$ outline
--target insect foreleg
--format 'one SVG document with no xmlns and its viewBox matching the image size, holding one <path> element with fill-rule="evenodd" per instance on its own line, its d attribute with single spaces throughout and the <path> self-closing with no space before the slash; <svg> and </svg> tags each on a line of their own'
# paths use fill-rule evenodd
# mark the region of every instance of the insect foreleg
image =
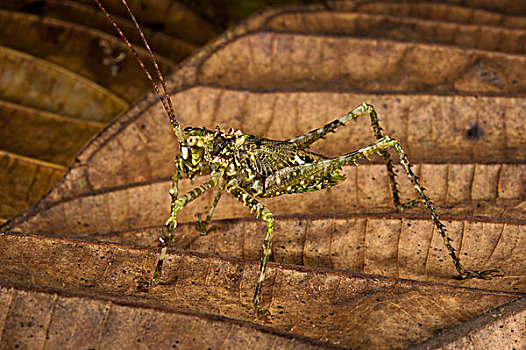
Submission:
<svg viewBox="0 0 526 350">
<path fill-rule="evenodd" d="M 149 280 L 142 277 L 138 279 L 140 283 L 146 286 L 153 286 L 159 283 L 162 273 L 162 267 L 167 250 L 167 249 L 173 245 L 173 241 L 174 231 L 177 225 L 177 213 L 189 203 L 202 195 L 212 188 L 217 185 L 223 174 L 218 172 L 211 173 L 211 179 L 205 183 L 188 192 L 178 199 L 178 182 L 181 178 L 180 174 L 178 171 L 172 178 L 172 186 L 170 192 L 172 198 L 171 207 L 171 213 L 169 219 L 165 222 L 166 229 L 166 233 L 162 235 L 161 242 L 162 249 L 156 265 L 153 278 Z"/>
<path fill-rule="evenodd" d="M 213 215 L 214 210 L 218 203 L 221 196 L 226 185 L 226 180 L 223 180 L 222 184 L 221 184 L 210 209 L 204 222 L 201 221 L 201 217 L 200 214 L 197 214 L 198 218 L 197 227 L 200 232 L 201 235 L 203 236 L 207 235 L 207 229 Z"/>
<path fill-rule="evenodd" d="M 254 296 L 254 306 L 257 313 L 262 314 L 267 313 L 261 306 L 261 294 L 266 268 L 271 252 L 274 224 L 274 219 L 272 213 L 262 204 L 239 187 L 239 182 L 235 179 L 226 184 L 227 191 L 249 208 L 256 213 L 256 217 L 261 217 L 267 224 L 267 230 L 264 239 L 262 248 L 263 248 L 261 259 L 260 272 L 259 276 L 258 276 L 256 288 Z"/>
</svg>

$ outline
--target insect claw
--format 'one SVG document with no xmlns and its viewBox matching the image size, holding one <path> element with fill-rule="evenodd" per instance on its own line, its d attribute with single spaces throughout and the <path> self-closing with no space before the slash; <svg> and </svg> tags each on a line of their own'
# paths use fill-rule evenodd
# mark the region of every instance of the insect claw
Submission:
<svg viewBox="0 0 526 350">
<path fill-rule="evenodd" d="M 255 309 L 256 313 L 258 317 L 265 317 L 270 315 L 270 313 L 268 309 L 263 309 L 261 306 L 257 305 L 256 304 Z"/>
<path fill-rule="evenodd" d="M 462 271 L 459 275 L 459 279 L 474 279 L 472 278 L 481 279 L 490 279 L 497 276 L 502 276 L 503 273 L 501 269 L 489 269 L 491 270 L 474 271 L 466 270 Z"/>
<path fill-rule="evenodd" d="M 133 280 L 137 283 L 137 290 L 142 291 L 148 291 L 150 288 L 155 286 L 159 284 L 159 280 L 154 278 L 150 279 L 145 278 L 147 277 L 141 276 L 139 276 Z"/>
</svg>

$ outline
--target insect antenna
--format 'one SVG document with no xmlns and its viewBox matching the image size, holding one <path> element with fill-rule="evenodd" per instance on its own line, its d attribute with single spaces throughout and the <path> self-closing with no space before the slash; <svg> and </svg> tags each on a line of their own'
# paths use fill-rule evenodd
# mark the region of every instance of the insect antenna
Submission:
<svg viewBox="0 0 526 350">
<path fill-rule="evenodd" d="M 105 15 L 112 24 L 132 52 L 147 77 L 151 82 L 170 120 L 173 129 L 177 138 L 181 141 L 183 141 L 183 137 L 181 129 L 177 121 L 174 109 L 161 72 L 156 60 L 150 47 L 136 19 L 128 5 L 126 0 L 121 0 L 126 8 L 128 13 L 135 25 L 148 52 L 150 58 L 154 66 L 162 87 L 164 94 L 162 94 L 149 71 L 131 43 L 118 25 L 113 19 L 100 0 L 94 0 Z"/>
</svg>

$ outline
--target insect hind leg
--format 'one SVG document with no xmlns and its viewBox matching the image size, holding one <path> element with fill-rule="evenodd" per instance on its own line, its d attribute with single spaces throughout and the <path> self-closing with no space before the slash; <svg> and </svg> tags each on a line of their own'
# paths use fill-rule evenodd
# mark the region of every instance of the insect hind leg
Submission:
<svg viewBox="0 0 526 350">
<path fill-rule="evenodd" d="M 301 166 L 303 169 L 303 175 L 312 176 L 321 176 L 340 168 L 345 165 L 350 164 L 355 164 L 358 159 L 364 158 L 368 159 L 370 154 L 376 153 L 382 156 L 382 152 L 391 147 L 395 149 L 396 153 L 405 172 L 412 184 L 419 197 L 418 202 L 422 202 L 424 206 L 429 213 L 452 259 L 461 279 L 470 278 L 490 278 L 494 274 L 501 273 L 500 269 L 494 269 L 478 271 L 471 271 L 466 269 L 461 263 L 450 243 L 452 239 L 447 235 L 445 227 L 440 220 L 439 216 L 431 201 L 425 192 L 424 188 L 420 185 L 418 177 L 412 172 L 410 164 L 405 153 L 397 140 L 393 139 L 388 136 L 383 136 L 374 143 L 361 149 L 339 157 Z"/>
<path fill-rule="evenodd" d="M 400 196 L 397 183 L 395 178 L 395 174 L 390 154 L 387 150 L 381 150 L 380 153 L 383 159 L 387 169 L 387 173 L 388 177 L 393 200 L 393 202 L 398 211 L 401 212 L 405 209 L 409 208 L 419 203 L 419 200 L 411 201 L 407 203 L 402 204 L 400 200 Z M 383 130 L 380 126 L 378 117 L 376 111 L 372 105 L 365 103 L 363 103 L 354 110 L 356 114 L 366 115 L 367 114 L 370 116 L 371 126 L 373 130 L 373 133 L 376 139 L 379 140 L 383 138 L 382 131 Z"/>
<path fill-rule="evenodd" d="M 365 103 L 354 109 L 359 113 L 366 113 L 370 115 L 373 132 L 378 141 L 387 138 L 391 140 L 391 144 L 394 148 L 402 166 L 405 172 L 420 198 L 406 203 L 401 203 L 390 155 L 385 148 L 379 152 L 383 158 L 387 168 L 387 171 L 394 203 L 397 208 L 400 212 L 421 202 L 429 213 L 440 234 L 458 273 L 461 279 L 470 278 L 489 278 L 494 274 L 502 273 L 499 269 L 494 269 L 478 271 L 471 271 L 464 268 L 450 243 L 451 239 L 447 234 L 445 227 L 440 220 L 438 214 L 431 201 L 425 192 L 424 188 L 420 185 L 418 177 L 412 172 L 410 164 L 406 155 L 398 141 L 382 135 L 378 120 L 377 114 L 373 106 Z"/>
<path fill-rule="evenodd" d="M 393 146 L 406 174 L 411 182 L 415 190 L 418 194 L 422 203 L 430 215 L 443 240 L 443 242 L 447 249 L 452 259 L 460 279 L 475 278 L 479 278 L 483 279 L 490 278 L 494 275 L 503 273 L 500 269 L 492 269 L 477 271 L 472 271 L 465 269 L 450 243 L 451 239 L 447 234 L 445 226 L 440 220 L 439 216 L 431 201 L 425 192 L 424 188 L 420 185 L 418 177 L 412 172 L 410 164 L 407 157 L 400 144 L 395 140 L 393 140 Z"/>
<path fill-rule="evenodd" d="M 324 136 L 331 132 L 335 132 L 335 128 L 346 125 L 347 122 L 369 114 L 369 110 L 368 105 L 364 103 L 346 114 L 335 120 L 319 128 L 310 131 L 302 135 L 286 140 L 286 141 L 295 145 L 299 149 L 305 149 L 311 146 L 315 142 L 320 139 L 326 137 Z"/>
<path fill-rule="evenodd" d="M 294 144 L 300 149 L 306 149 L 316 141 L 323 137 L 327 134 L 334 131 L 337 128 L 344 125 L 349 121 L 355 120 L 360 117 L 369 115 L 374 136 L 378 140 L 382 139 L 382 129 L 379 124 L 377 113 L 372 105 L 365 103 L 363 103 L 346 114 L 320 128 L 311 131 L 307 133 L 288 140 L 287 141 Z M 380 150 L 380 153 L 383 158 L 386 165 L 389 182 L 393 200 L 395 206 L 399 212 L 411 207 L 418 203 L 420 201 L 411 201 L 407 203 L 401 204 L 399 192 L 390 155 L 386 150 Z"/>
</svg>

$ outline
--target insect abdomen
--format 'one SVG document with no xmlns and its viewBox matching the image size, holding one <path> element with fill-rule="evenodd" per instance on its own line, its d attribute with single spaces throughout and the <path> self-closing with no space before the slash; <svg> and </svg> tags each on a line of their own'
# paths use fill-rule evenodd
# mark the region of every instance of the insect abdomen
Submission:
<svg viewBox="0 0 526 350">
<path fill-rule="evenodd" d="M 291 184 L 285 184 L 282 186 L 274 188 L 274 189 L 265 191 L 260 197 L 267 198 L 285 194 L 303 193 L 316 191 L 332 187 L 345 180 L 345 175 L 340 174 L 337 169 L 322 176 L 299 176 L 295 182 Z"/>
</svg>

